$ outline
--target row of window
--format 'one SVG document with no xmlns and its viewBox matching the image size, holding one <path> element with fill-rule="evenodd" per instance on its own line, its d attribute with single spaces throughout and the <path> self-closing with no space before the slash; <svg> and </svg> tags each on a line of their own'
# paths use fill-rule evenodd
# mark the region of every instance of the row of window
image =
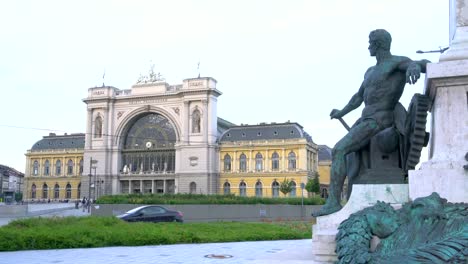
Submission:
<svg viewBox="0 0 468 264">
<path fill-rule="evenodd" d="M 296 155 L 292 150 L 288 155 L 288 170 L 296 170 Z M 257 153 L 255 157 L 255 171 L 263 171 L 263 156 L 261 153 Z M 243 152 L 239 157 L 239 171 L 243 172 L 247 171 L 247 157 Z M 274 152 L 271 157 L 271 170 L 275 171 L 279 169 L 279 154 L 276 152 Z M 224 171 L 227 172 L 231 171 L 232 167 L 232 163 L 231 156 L 227 153 L 224 157 Z"/>
<path fill-rule="evenodd" d="M 271 185 L 271 189 L 272 197 L 279 197 L 280 188 L 280 184 L 275 180 Z M 255 196 L 258 197 L 262 197 L 263 195 L 263 189 L 264 191 L 263 184 L 259 181 L 258 180 L 255 184 Z M 238 188 L 239 192 L 239 196 L 246 196 L 247 192 L 247 185 L 244 181 L 240 182 Z M 223 186 L 223 192 L 226 196 L 227 195 L 231 193 L 231 185 L 229 182 L 225 182 Z M 289 194 L 290 197 L 296 197 L 296 190 L 297 184 L 293 181 L 291 181 L 291 191 Z"/>
<path fill-rule="evenodd" d="M 49 187 L 45 182 L 42 187 L 41 197 L 39 198 L 46 199 L 59 199 L 60 197 L 60 192 L 62 191 L 59 184 L 55 184 L 53 190 L 52 188 L 53 194 L 53 196 L 50 196 L 49 191 Z M 72 188 L 70 183 L 68 183 L 65 188 L 65 199 L 71 199 L 72 197 Z M 31 189 L 31 199 L 35 199 L 38 198 L 37 193 L 37 188 L 35 184 L 32 184 Z M 80 199 L 81 193 L 81 183 L 79 183 L 77 189 L 77 194 L 76 199 Z"/>
<path fill-rule="evenodd" d="M 66 174 L 69 175 L 73 175 L 74 171 L 74 167 L 75 165 L 73 161 L 74 160 L 69 159 L 66 165 Z M 51 169 L 54 169 L 54 168 L 51 168 L 51 164 L 49 160 L 46 160 L 44 163 L 43 175 L 48 176 L 48 175 L 52 175 Z M 58 176 L 62 174 L 62 164 L 61 160 L 57 160 L 55 163 L 55 175 Z M 36 159 L 33 163 L 32 171 L 32 175 L 38 176 L 37 175 L 39 174 L 39 170 L 40 166 L 38 161 Z M 81 159 L 79 163 L 79 174 L 81 175 L 83 172 L 83 159 Z"/>
</svg>

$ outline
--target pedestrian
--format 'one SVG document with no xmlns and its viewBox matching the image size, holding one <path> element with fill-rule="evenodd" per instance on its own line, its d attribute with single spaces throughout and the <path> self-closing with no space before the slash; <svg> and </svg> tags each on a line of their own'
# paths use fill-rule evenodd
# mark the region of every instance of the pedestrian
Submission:
<svg viewBox="0 0 468 264">
<path fill-rule="evenodd" d="M 86 205 L 88 213 L 90 213 L 91 201 L 89 198 L 86 202 Z"/>
<path fill-rule="evenodd" d="M 87 197 L 83 197 L 82 204 L 82 208 L 83 212 L 85 212 L 87 199 L 85 198 Z"/>
</svg>

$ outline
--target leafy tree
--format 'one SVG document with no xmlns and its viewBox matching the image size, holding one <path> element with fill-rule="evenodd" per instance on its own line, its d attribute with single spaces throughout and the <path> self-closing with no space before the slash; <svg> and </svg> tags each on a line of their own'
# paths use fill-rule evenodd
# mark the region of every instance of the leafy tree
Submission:
<svg viewBox="0 0 468 264">
<path fill-rule="evenodd" d="M 306 185 L 305 188 L 308 192 L 318 194 L 320 193 L 320 187 L 319 178 L 319 174 L 317 173 L 315 173 L 314 177 L 310 178 L 309 177 Z"/>
<path fill-rule="evenodd" d="M 292 190 L 292 182 L 289 180 L 285 178 L 284 179 L 282 183 L 281 181 L 280 187 L 280 191 L 285 195 L 291 192 Z"/>
</svg>

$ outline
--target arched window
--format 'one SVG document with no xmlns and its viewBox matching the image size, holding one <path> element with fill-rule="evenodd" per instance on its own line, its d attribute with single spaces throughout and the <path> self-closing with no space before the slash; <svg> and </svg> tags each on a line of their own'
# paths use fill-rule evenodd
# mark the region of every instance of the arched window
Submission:
<svg viewBox="0 0 468 264">
<path fill-rule="evenodd" d="M 94 137 L 97 138 L 101 138 L 102 136 L 102 120 L 101 116 L 98 115 L 95 120 L 95 124 Z"/>
<path fill-rule="evenodd" d="M 261 153 L 257 153 L 255 157 L 255 165 L 256 171 L 262 171 L 263 169 L 263 157 Z"/>
<path fill-rule="evenodd" d="M 39 168 L 39 164 L 37 160 L 35 160 L 33 164 L 33 175 L 38 175 Z"/>
<path fill-rule="evenodd" d="M 274 152 L 272 155 L 272 170 L 274 171 L 278 171 L 279 169 L 279 156 L 277 152 Z"/>
<path fill-rule="evenodd" d="M 81 197 L 81 183 L 79 183 L 77 189 L 77 199 L 80 199 Z"/>
<path fill-rule="evenodd" d="M 230 184 L 229 182 L 225 182 L 223 186 L 224 195 L 226 195 L 230 194 Z"/>
<path fill-rule="evenodd" d="M 242 181 L 239 185 L 239 194 L 241 197 L 245 197 L 246 195 L 246 183 Z"/>
<path fill-rule="evenodd" d="M 44 183 L 42 189 L 42 199 L 47 199 L 48 197 L 48 185 Z"/>
<path fill-rule="evenodd" d="M 246 156 L 245 154 L 241 154 L 240 156 L 239 163 L 239 169 L 241 172 L 245 172 L 246 170 L 246 165 L 247 167 L 246 162 L 247 164 Z"/>
<path fill-rule="evenodd" d="M 56 173 L 55 173 L 57 176 L 61 174 L 61 162 L 62 161 L 58 160 L 56 162 Z"/>
<path fill-rule="evenodd" d="M 279 190 L 280 186 L 278 182 L 275 180 L 272 184 L 272 197 L 279 197 Z"/>
<path fill-rule="evenodd" d="M 59 199 L 60 188 L 58 184 L 55 184 L 54 189 L 54 199 Z"/>
<path fill-rule="evenodd" d="M 83 163 L 83 159 L 81 159 L 79 165 L 79 175 L 82 175 L 83 173 L 83 169 L 84 167 Z"/>
<path fill-rule="evenodd" d="M 291 181 L 291 192 L 289 194 L 290 197 L 296 197 L 296 189 L 297 185 L 296 185 L 295 181 Z"/>
<path fill-rule="evenodd" d="M 195 182 L 191 182 L 189 186 L 189 190 L 190 188 L 189 193 L 191 194 L 195 194 L 196 192 L 196 187 L 197 189 L 196 184 Z"/>
<path fill-rule="evenodd" d="M 32 199 L 36 199 L 36 185 L 34 184 L 32 184 L 31 191 L 31 197 Z"/>
<path fill-rule="evenodd" d="M 227 172 L 231 171 L 231 158 L 229 154 L 226 154 L 224 157 L 224 171 Z"/>
<path fill-rule="evenodd" d="M 174 146 L 177 142 L 177 133 L 174 126 L 171 121 L 161 114 L 153 113 L 146 113 L 136 117 L 128 123 L 128 127 L 124 130 L 123 144 L 121 164 L 120 168 L 125 174 L 144 173 L 174 173 L 175 169 L 175 148 Z M 189 162 L 195 164 L 196 160 Z"/>
<path fill-rule="evenodd" d="M 261 182 L 260 181 L 256 181 L 258 182 L 255 185 L 255 193 L 256 197 L 262 197 L 263 195 L 263 187 Z"/>
<path fill-rule="evenodd" d="M 288 155 L 288 169 L 291 170 L 295 170 L 296 168 L 296 155 L 295 153 L 291 151 Z"/>
<path fill-rule="evenodd" d="M 50 173 L 50 164 L 49 160 L 46 160 L 44 166 L 44 175 L 48 176 Z"/>
<path fill-rule="evenodd" d="M 74 164 L 72 160 L 71 159 L 68 161 L 67 168 L 67 173 L 68 175 L 72 175 L 73 174 L 73 170 Z"/>
<path fill-rule="evenodd" d="M 66 199 L 71 199 L 71 185 L 68 183 L 66 186 Z"/>
<path fill-rule="evenodd" d="M 200 122 L 201 124 L 200 111 L 197 109 L 195 109 L 192 114 L 192 133 L 200 133 Z"/>
</svg>

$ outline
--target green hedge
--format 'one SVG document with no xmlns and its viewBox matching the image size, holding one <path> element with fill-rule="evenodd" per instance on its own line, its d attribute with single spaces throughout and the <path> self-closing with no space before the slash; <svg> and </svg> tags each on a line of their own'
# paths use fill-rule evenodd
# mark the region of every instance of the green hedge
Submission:
<svg viewBox="0 0 468 264">
<path fill-rule="evenodd" d="M 0 251 L 43 249 L 82 248 L 116 246 L 133 246 L 190 243 L 200 243 L 246 241 L 296 239 L 311 238 L 311 233 L 310 229 L 311 223 L 294 222 L 272 223 L 251 223 L 229 222 L 195 223 L 128 223 L 114 217 L 58 217 L 54 218 L 33 218 L 16 220 L 0 228 Z"/>
<path fill-rule="evenodd" d="M 301 205 L 301 197 L 289 198 L 270 198 L 248 197 L 241 197 L 233 195 L 211 195 L 189 194 L 172 194 L 174 195 L 166 194 L 122 194 L 120 195 L 115 195 L 103 196 L 98 199 L 96 203 L 103 204 L 282 204 Z M 305 205 L 320 205 L 324 204 L 325 200 L 319 197 L 314 197 L 310 198 L 304 197 L 303 201 Z"/>
</svg>

